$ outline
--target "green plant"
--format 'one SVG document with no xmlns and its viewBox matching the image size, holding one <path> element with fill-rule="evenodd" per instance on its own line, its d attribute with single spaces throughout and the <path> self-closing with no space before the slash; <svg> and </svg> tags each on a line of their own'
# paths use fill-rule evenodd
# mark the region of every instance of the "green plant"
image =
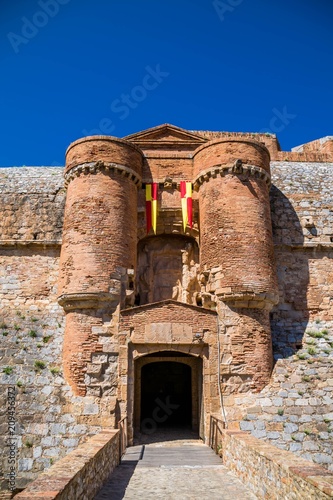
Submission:
<svg viewBox="0 0 333 500">
<path fill-rule="evenodd" d="M 2 329 L 6 330 L 8 327 L 6 323 L 2 322 L 1 324 L 0 322 L 0 329 Z"/>
<path fill-rule="evenodd" d="M 52 458 L 50 458 L 50 465 L 53 465 L 54 461 L 54 459 Z"/>
<path fill-rule="evenodd" d="M 297 355 L 300 360 L 305 360 L 306 358 L 306 354 L 302 353 L 298 354 Z"/>
<path fill-rule="evenodd" d="M 280 408 L 279 408 L 277 412 L 279 416 L 283 416 L 284 412 L 284 409 Z"/>
<path fill-rule="evenodd" d="M 26 447 L 30 448 L 34 445 L 33 444 L 32 442 L 27 440 L 25 443 L 25 445 Z"/>
<path fill-rule="evenodd" d="M 34 365 L 35 368 L 38 369 L 43 369 L 47 366 L 46 365 L 43 361 L 35 360 Z"/>
<path fill-rule="evenodd" d="M 50 371 L 52 375 L 56 375 L 56 374 L 60 373 L 60 369 L 57 367 L 53 367 L 49 369 L 51 370 Z"/>
<path fill-rule="evenodd" d="M 18 380 L 16 384 L 18 388 L 19 387 L 22 387 L 23 385 L 22 381 Z"/>
<path fill-rule="evenodd" d="M 51 336 L 44 336 L 43 338 L 43 342 L 45 343 L 49 343 L 47 342 L 50 340 Z"/>
<path fill-rule="evenodd" d="M 307 375 L 304 375 L 302 378 L 303 381 L 305 382 L 309 382 L 311 379 L 311 377 Z"/>
<path fill-rule="evenodd" d="M 307 351 L 310 355 L 314 355 L 318 353 L 317 352 L 315 348 L 311 347 L 310 346 L 307 350 Z"/>
<path fill-rule="evenodd" d="M 306 435 L 310 435 L 311 433 L 311 431 L 307 429 L 305 429 L 304 432 Z"/>
<path fill-rule="evenodd" d="M 305 342 L 309 345 L 316 345 L 316 343 L 314 339 L 312 339 Z"/>
<path fill-rule="evenodd" d="M 299 392 L 298 390 L 298 394 L 301 396 L 305 395 L 304 394 L 304 392 L 300 390 Z"/>
<path fill-rule="evenodd" d="M 33 338 L 37 337 L 37 332 L 34 330 L 30 330 L 28 334 L 29 334 L 29 336 Z"/>
<path fill-rule="evenodd" d="M 330 420 L 328 419 L 324 419 L 324 422 L 327 424 L 331 423 L 330 422 Z"/>
<path fill-rule="evenodd" d="M 16 311 L 17 316 L 21 318 L 23 321 L 25 318 L 25 317 L 20 311 Z"/>
<path fill-rule="evenodd" d="M 13 367 L 7 366 L 5 367 L 4 367 L 3 371 L 6 375 L 10 375 L 13 371 Z"/>
<path fill-rule="evenodd" d="M 37 322 L 38 320 L 38 318 L 32 317 L 31 320 L 33 322 Z"/>
<path fill-rule="evenodd" d="M 297 441 L 296 437 L 292 435 L 291 438 L 293 441 Z"/>
<path fill-rule="evenodd" d="M 21 329 L 19 325 L 16 324 L 15 323 L 13 329 L 14 327 L 15 331 L 19 331 Z"/>
<path fill-rule="evenodd" d="M 8 332 L 7 331 L 3 331 L 3 336 L 7 336 L 8 334 Z"/>
<path fill-rule="evenodd" d="M 314 360 L 312 359 L 308 359 L 307 362 L 309 364 L 313 364 L 314 362 Z"/>
<path fill-rule="evenodd" d="M 321 321 L 318 319 L 316 319 L 315 322 L 316 324 L 320 324 Z"/>
<path fill-rule="evenodd" d="M 316 338 L 324 338 L 324 334 L 321 332 L 314 332 L 313 337 Z"/>
<path fill-rule="evenodd" d="M 320 332 L 324 335 L 328 335 L 328 333 L 329 333 L 327 329 L 324 329 Z"/>
<path fill-rule="evenodd" d="M 37 348 L 41 348 L 43 345 L 40 343 L 38 343 L 37 346 Z"/>
</svg>

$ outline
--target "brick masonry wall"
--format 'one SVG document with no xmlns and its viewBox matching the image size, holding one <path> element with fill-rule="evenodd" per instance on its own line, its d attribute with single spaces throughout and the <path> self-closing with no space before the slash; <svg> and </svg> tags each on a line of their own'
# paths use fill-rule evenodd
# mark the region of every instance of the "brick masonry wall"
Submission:
<svg viewBox="0 0 333 500">
<path fill-rule="evenodd" d="M 74 167 L 82 164 L 96 161 L 105 162 L 112 162 L 127 166 L 136 172 L 141 175 L 142 163 L 142 153 L 135 145 L 124 140 L 106 136 L 93 136 L 77 140 L 68 147 L 66 154 L 66 162 L 65 173 Z"/>
<path fill-rule="evenodd" d="M 201 232 L 200 261 L 203 270 L 221 269 L 214 281 L 217 281 L 215 293 L 219 294 L 223 293 L 232 295 L 243 294 L 265 294 L 276 295 L 276 283 L 271 229 L 267 186 L 263 181 L 249 180 L 245 183 L 235 176 L 228 175 L 223 178 L 212 179 L 200 186 L 199 197 L 200 227 Z"/>
<path fill-rule="evenodd" d="M 0 273 L 1 301 L 0 320 L 5 328 L 0 328 L 2 403 L 8 386 L 16 386 L 17 398 L 18 486 L 22 487 L 45 468 L 86 439 L 88 433 L 96 433 L 105 422 L 110 426 L 110 415 L 103 420 L 100 388 L 93 380 L 102 365 L 102 377 L 107 377 L 107 370 L 116 371 L 118 340 L 104 327 L 100 327 L 101 354 L 95 353 L 86 374 L 89 393 L 86 397 L 75 397 L 63 378 L 61 371 L 61 350 L 63 343 L 63 311 L 56 303 L 59 247 L 54 245 L 61 237 L 65 193 L 63 189 L 63 168 L 22 167 L 0 170 L 1 185 L 5 214 L 1 226 Z M 306 383 L 297 378 L 287 390 L 300 396 L 286 400 L 295 402 L 289 407 L 313 407 L 313 414 L 304 413 L 312 418 L 311 422 L 291 421 L 301 415 L 285 412 L 283 416 L 291 415 L 283 423 L 297 425 L 299 429 L 285 434 L 305 433 L 304 441 L 296 441 L 290 437 L 290 444 L 308 443 L 315 421 L 313 415 L 320 415 L 323 419 L 316 421 L 318 425 L 327 426 L 327 430 L 316 430 L 326 438 L 316 438 L 314 454 L 330 455 L 331 440 L 329 411 L 331 384 L 320 387 L 330 377 L 330 343 L 323 344 L 314 362 L 291 357 L 301 341 L 308 342 L 313 337 L 304 334 L 305 329 L 319 331 L 327 329 L 331 332 L 332 320 L 332 207 L 330 189 L 332 184 L 333 164 L 282 162 L 271 163 L 273 182 L 271 193 L 271 204 L 275 250 L 279 280 L 280 303 L 272 310 L 271 324 L 276 358 L 289 357 L 279 361 L 275 369 L 287 370 L 279 376 L 299 377 L 310 377 L 312 382 L 304 388 L 293 385 Z M 243 395 L 234 405 L 242 411 L 254 406 L 253 400 Z M 271 387 L 268 398 L 277 397 L 281 388 Z M 265 405 L 258 403 L 263 415 L 272 418 Z M 42 361 L 46 366 L 35 371 L 35 361 Z M 278 407 L 272 402 L 275 416 L 279 417 L 280 401 Z M 296 405 L 295 400 L 308 400 L 308 405 Z M 6 422 L 2 420 L 1 435 L 3 440 Z M 254 397 L 265 401 L 267 392 Z M 111 398 L 115 398 L 113 386 L 108 389 Z M 13 369 L 9 375 L 2 370 L 8 366 Z M 310 346 L 304 343 L 305 355 Z M 303 398 L 298 392 L 310 393 Z M 127 346 L 121 345 L 123 356 Z M 112 407 L 115 402 L 109 402 L 104 404 Z M 310 452 L 302 446 L 301 452 Z M 266 432 L 279 432 L 267 428 Z M 305 373 L 313 369 L 316 373 Z"/>
<path fill-rule="evenodd" d="M 198 148 L 194 154 L 194 176 L 207 169 L 220 164 L 232 165 L 236 160 L 241 159 L 244 163 L 262 168 L 268 172 L 270 171 L 269 162 L 269 153 L 265 146 L 261 143 L 259 143 L 255 140 L 249 141 L 242 139 L 229 138 L 231 139 L 215 139 Z"/>
<path fill-rule="evenodd" d="M 136 211 L 137 195 L 137 189 L 133 182 L 117 173 L 109 174 L 99 172 L 95 174 L 82 174 L 69 183 L 67 196 L 60 267 L 60 294 L 75 293 L 96 293 L 103 292 L 108 293 L 110 289 L 110 279 L 115 278 L 120 279 L 120 269 L 136 268 L 137 215 Z"/>
<path fill-rule="evenodd" d="M 162 306 L 158 303 L 127 310 L 122 312 L 120 324 L 120 329 L 125 331 L 132 329 L 135 331 L 135 339 L 141 343 L 147 342 L 146 334 L 151 339 L 151 333 L 146 331 L 149 324 L 170 323 L 172 318 L 172 323 L 177 323 L 185 328 L 180 328 L 179 332 L 175 331 L 165 343 L 179 342 L 186 339 L 186 343 L 191 343 L 193 339 L 194 334 L 200 332 L 206 342 L 212 343 L 211 336 L 216 334 L 217 324 L 217 316 L 215 312 L 184 304 L 178 304 L 174 301 L 170 301 Z M 156 342 L 163 342 L 163 335 L 161 338 L 156 330 Z"/>
</svg>

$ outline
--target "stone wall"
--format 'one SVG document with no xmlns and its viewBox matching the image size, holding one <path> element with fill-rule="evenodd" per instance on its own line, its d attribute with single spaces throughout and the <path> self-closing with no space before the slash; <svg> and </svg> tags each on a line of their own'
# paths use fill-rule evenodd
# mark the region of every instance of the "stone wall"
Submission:
<svg viewBox="0 0 333 500">
<path fill-rule="evenodd" d="M 11 168 L 0 168 L 0 190 L 1 202 L 0 239 L 2 243 L 14 241 L 34 241 L 43 242 L 47 241 L 60 242 L 62 233 L 65 198 L 63 167 L 13 167 Z"/>
<path fill-rule="evenodd" d="M 271 320 L 273 347 L 276 359 L 291 355 L 300 345 L 308 322 L 323 321 L 333 321 L 333 207 L 331 191 L 333 180 L 333 163 L 271 162 L 272 176 L 271 207 L 275 253 L 279 284 L 279 304 L 272 309 Z"/>
<path fill-rule="evenodd" d="M 223 431 L 223 437 L 221 454 L 225 465 L 232 471 L 260 498 L 268 498 L 272 500 L 304 500 L 322 500 L 332 498 L 333 494 L 333 476 L 324 469 L 304 459 L 295 459 L 292 453 L 277 449 L 244 432 L 238 431 Z"/>
<path fill-rule="evenodd" d="M 91 500 L 96 494 L 112 472 L 119 463 L 119 431 L 104 430 L 91 438 L 85 443 L 77 448 L 59 461 L 47 471 L 40 475 L 38 479 L 30 484 L 23 492 L 14 497 L 21 500 L 27 500 L 39 498 L 44 498 L 62 500 Z"/>
<path fill-rule="evenodd" d="M 24 246 L 2 247 L 0 251 L 0 336 L 1 340 L 0 357 L 0 399 L 2 411 L 0 415 L 0 448 L 4 451 L 1 457 L 0 469 L 3 473 L 0 478 L 1 488 L 7 488 L 7 482 L 3 477 L 9 470 L 8 458 L 10 450 L 8 420 L 8 387 L 15 391 L 15 431 L 12 437 L 15 443 L 16 488 L 22 488 L 38 474 L 72 450 L 90 434 L 97 432 L 101 427 L 101 422 L 97 418 L 99 407 L 95 403 L 95 398 L 74 398 L 71 390 L 64 380 L 62 372 L 62 353 L 64 322 L 64 312 L 56 302 L 59 259 L 59 246 L 46 246 L 43 251 L 41 246 L 34 243 Z"/>
<path fill-rule="evenodd" d="M 264 440 L 283 450 L 290 451 L 301 457 L 321 465 L 329 470 L 333 471 L 333 362 L 333 325 L 319 321 L 306 330 L 303 340 L 303 345 L 294 356 L 284 359 L 279 359 L 275 366 L 270 384 L 259 394 L 255 396 L 246 396 L 235 403 L 246 408 L 245 418 L 240 422 L 240 428 L 245 431 L 250 431 L 253 436 Z"/>
<path fill-rule="evenodd" d="M 126 312 L 122 318 L 125 335 L 116 336 L 119 309 L 109 323 L 97 322 L 91 328 L 97 350 L 92 355 L 85 374 L 87 397 L 75 396 L 63 378 L 61 352 L 63 345 L 64 311 L 57 303 L 57 285 L 65 194 L 62 167 L 21 167 L 0 170 L 0 191 L 4 215 L 0 222 L 0 363 L 1 404 L 6 405 L 7 387 L 15 387 L 16 399 L 17 487 L 22 488 L 42 471 L 106 425 L 115 426 L 116 397 L 120 401 L 121 411 L 125 411 L 128 374 L 128 347 L 126 343 L 130 338 L 131 314 Z M 331 190 L 333 178 L 333 163 L 273 162 L 271 166 L 273 184 L 271 191 L 271 208 L 280 300 L 271 312 L 271 324 L 275 357 L 278 361 L 271 383 L 260 395 L 247 395 L 248 387 L 244 381 L 244 393 L 237 398 L 231 392 L 223 399 L 238 417 L 247 415 L 242 424 L 261 438 L 275 441 L 276 445 L 332 467 L 328 457 L 332 450 L 331 389 L 333 305 L 333 214 Z M 159 219 L 161 232 L 180 234 L 182 230 L 178 189 L 161 192 L 162 211 Z M 216 324 L 216 314 L 206 310 L 201 318 L 197 308 L 195 313 L 185 313 L 180 322 L 185 323 L 189 318 L 203 330 L 209 316 L 210 322 Z M 158 158 L 155 152 L 154 168 L 163 182 L 171 160 Z M 139 189 L 139 238 L 144 236 L 144 191 Z M 5 414 L 0 414 L 1 443 L 6 452 L 7 423 Z M 136 324 L 140 337 L 138 356 L 152 351 L 144 347 L 145 329 Z M 173 175 L 181 176 L 181 164 L 190 172 L 188 156 L 183 163 L 173 165 Z M 194 334 L 190 333 L 187 353 L 199 354 L 199 345 L 191 346 Z M 223 331 L 226 340 L 222 354 L 227 369 L 230 344 Z M 218 395 L 216 365 L 213 377 L 212 390 Z M 134 321 L 145 321 L 146 312 L 143 308 Z M 328 330 L 328 336 L 316 337 L 309 333 Z M 237 344 L 237 326 L 232 322 L 231 326 Z M 215 397 L 213 408 L 218 409 L 219 397 Z M 198 237 L 198 224 L 191 236 Z M 194 216 L 197 222 L 197 193 Z M 215 336 L 211 333 L 211 345 L 215 343 Z M 145 180 L 150 180 L 146 165 Z M 218 356 L 215 344 L 212 355 Z M 313 348 L 318 352 L 310 354 L 308 350 Z M 117 372 L 121 383 L 117 386 Z"/>
</svg>

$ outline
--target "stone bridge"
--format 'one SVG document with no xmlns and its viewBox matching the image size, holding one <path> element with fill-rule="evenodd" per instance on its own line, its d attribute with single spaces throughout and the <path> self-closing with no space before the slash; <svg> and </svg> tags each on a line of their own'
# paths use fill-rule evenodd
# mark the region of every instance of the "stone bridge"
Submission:
<svg viewBox="0 0 333 500">
<path fill-rule="evenodd" d="M 68 500 L 114 500 L 144 498 L 178 499 L 240 499 L 301 500 L 308 499 L 319 500 L 333 498 L 333 474 L 322 468 L 289 452 L 277 448 L 241 431 L 223 430 L 212 439 L 212 443 L 219 451 L 219 455 L 192 434 L 155 434 L 139 444 L 128 448 L 121 459 L 122 436 L 120 430 L 105 430 L 91 438 L 43 473 L 23 491 L 14 497 L 19 500 L 43 500 L 47 499 Z"/>
</svg>

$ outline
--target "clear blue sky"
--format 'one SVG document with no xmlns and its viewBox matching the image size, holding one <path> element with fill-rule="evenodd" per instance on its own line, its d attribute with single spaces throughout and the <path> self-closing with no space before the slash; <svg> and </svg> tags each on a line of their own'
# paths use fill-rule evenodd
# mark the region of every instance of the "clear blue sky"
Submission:
<svg viewBox="0 0 333 500">
<path fill-rule="evenodd" d="M 217 0 L 141 0 L 2 0 L 0 8 L 0 52 L 1 66 L 0 121 L 1 133 L 0 166 L 23 165 L 63 165 L 65 149 L 74 140 L 85 135 L 97 133 L 121 137 L 166 122 L 191 130 L 256 131 L 266 130 L 276 132 L 283 149 L 288 150 L 292 147 L 333 133 L 333 28 L 333 2 L 329 0 Z"/>
</svg>

